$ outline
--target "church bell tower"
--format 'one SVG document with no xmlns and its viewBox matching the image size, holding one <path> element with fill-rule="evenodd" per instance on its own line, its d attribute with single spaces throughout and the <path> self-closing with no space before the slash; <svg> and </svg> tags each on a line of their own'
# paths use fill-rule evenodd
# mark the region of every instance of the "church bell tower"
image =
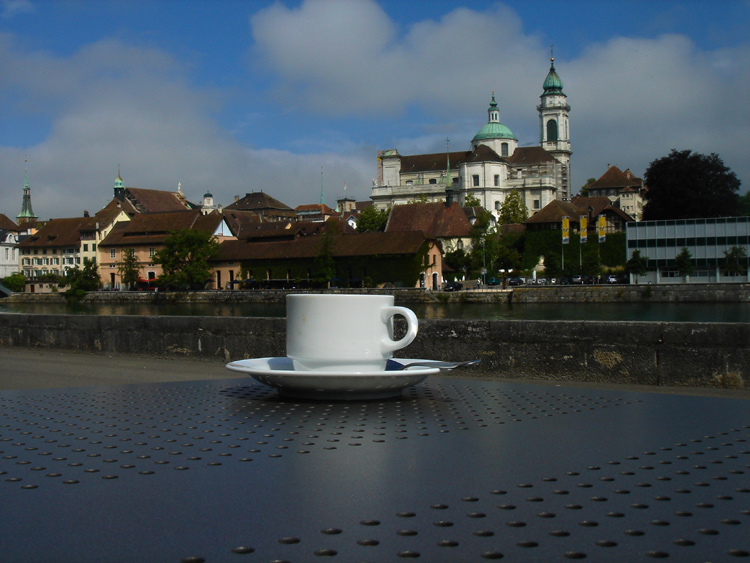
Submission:
<svg viewBox="0 0 750 563">
<path fill-rule="evenodd" d="M 551 57 L 551 66 L 543 85 L 543 93 L 540 97 L 540 104 L 537 108 L 540 118 L 540 146 L 553 155 L 562 165 L 559 191 L 557 198 L 565 201 L 569 200 L 571 195 L 570 182 L 570 158 L 572 154 L 570 141 L 569 122 L 570 107 L 567 103 L 567 97 L 563 92 L 563 85 L 554 67 L 554 57 Z"/>
</svg>

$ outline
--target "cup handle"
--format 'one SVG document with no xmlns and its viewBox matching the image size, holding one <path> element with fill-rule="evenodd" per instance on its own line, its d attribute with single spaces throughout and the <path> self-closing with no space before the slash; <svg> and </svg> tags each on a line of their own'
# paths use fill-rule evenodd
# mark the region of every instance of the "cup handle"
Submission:
<svg viewBox="0 0 750 563">
<path fill-rule="evenodd" d="M 391 352 L 405 347 L 412 343 L 417 334 L 418 328 L 418 320 L 414 312 L 407 308 L 396 306 L 387 306 L 382 308 L 381 315 L 383 322 L 387 322 L 392 317 L 398 314 L 404 316 L 407 323 L 407 331 L 405 336 L 399 340 L 395 341 L 388 338 L 381 340 L 381 349 L 383 353 Z"/>
</svg>

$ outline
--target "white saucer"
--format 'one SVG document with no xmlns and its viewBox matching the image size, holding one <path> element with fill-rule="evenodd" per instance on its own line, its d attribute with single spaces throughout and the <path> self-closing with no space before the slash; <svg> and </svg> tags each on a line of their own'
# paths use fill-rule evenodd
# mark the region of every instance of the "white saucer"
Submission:
<svg viewBox="0 0 750 563">
<path fill-rule="evenodd" d="M 385 371 L 364 374 L 340 372 L 310 371 L 295 371 L 291 358 L 285 357 L 240 360 L 229 363 L 226 367 L 231 370 L 248 374 L 261 383 L 277 388 L 281 395 L 295 398 L 352 400 L 388 398 L 399 395 L 403 389 L 420 382 L 428 376 L 440 373 L 440 367 L 417 366 L 399 372 L 400 364 L 417 360 L 401 359 L 389 360 Z"/>
</svg>

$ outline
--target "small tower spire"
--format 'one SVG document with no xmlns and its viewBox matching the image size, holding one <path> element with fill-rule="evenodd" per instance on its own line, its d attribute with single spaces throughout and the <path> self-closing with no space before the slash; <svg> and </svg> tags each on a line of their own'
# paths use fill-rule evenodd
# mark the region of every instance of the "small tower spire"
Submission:
<svg viewBox="0 0 750 563">
<path fill-rule="evenodd" d="M 320 199 L 320 203 L 321 205 L 325 205 L 325 198 L 323 182 L 323 169 L 321 166 L 321 186 Z"/>
<path fill-rule="evenodd" d="M 28 159 L 25 157 L 25 182 L 23 192 L 22 208 L 20 213 L 17 217 L 19 225 L 28 222 L 34 221 L 38 218 L 33 212 L 31 201 L 30 188 L 28 177 Z"/>
</svg>

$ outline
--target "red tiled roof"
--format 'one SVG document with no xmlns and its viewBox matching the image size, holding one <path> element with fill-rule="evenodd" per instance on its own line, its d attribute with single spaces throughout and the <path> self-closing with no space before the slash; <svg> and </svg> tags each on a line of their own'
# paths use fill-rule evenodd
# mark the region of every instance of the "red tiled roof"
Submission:
<svg viewBox="0 0 750 563">
<path fill-rule="evenodd" d="M 174 231 L 189 229 L 212 233 L 216 231 L 223 218 L 221 214 L 214 213 L 203 216 L 199 210 L 176 212 L 137 214 L 130 221 L 118 223 L 106 238 L 98 246 L 125 246 L 139 244 L 156 244 L 161 242 Z"/>
<path fill-rule="evenodd" d="M 401 205 L 397 205 L 392 208 L 386 228 L 386 232 L 422 231 L 427 236 L 431 238 L 446 238 L 469 237 L 471 233 L 471 226 L 464 210 L 455 201 L 450 207 L 441 202 L 436 203 L 420 203 Z"/>
<path fill-rule="evenodd" d="M 252 211 L 258 212 L 271 210 L 292 212 L 293 217 L 293 211 L 289 206 L 270 196 L 262 192 L 248 193 L 242 198 L 225 207 L 225 209 L 235 210 Z"/>
<path fill-rule="evenodd" d="M 72 218 L 52 219 L 39 229 L 35 234 L 30 236 L 18 245 L 19 247 L 42 248 L 78 247 L 80 243 L 80 231 L 94 230 L 96 221 L 96 217 L 81 217 L 79 218 Z"/>
<path fill-rule="evenodd" d="M 636 188 L 641 187 L 642 181 L 636 177 L 628 170 L 624 173 L 616 166 L 610 166 L 606 172 L 601 177 L 591 184 L 586 187 L 589 189 L 607 189 L 617 188 L 621 189 L 626 188 Z"/>
<path fill-rule="evenodd" d="M 315 212 L 326 215 L 331 215 L 337 212 L 325 204 L 305 204 L 297 206 L 294 210 L 298 213 Z"/>
<path fill-rule="evenodd" d="M 541 147 L 535 146 L 530 147 L 520 147 L 516 148 L 512 155 L 506 158 L 506 161 L 511 164 L 532 164 L 550 162 L 557 162 L 553 155 Z"/>
<path fill-rule="evenodd" d="M 344 257 L 359 256 L 407 255 L 417 253 L 427 239 L 422 232 L 378 233 L 351 235 L 332 235 L 332 256 Z M 318 236 L 302 237 L 289 241 L 268 242 L 226 241 L 221 244 L 221 253 L 217 260 L 224 261 L 257 260 L 314 258 L 318 256 L 322 237 Z"/>
<path fill-rule="evenodd" d="M 22 230 L 10 219 L 4 214 L 0 214 L 0 230 L 13 231 L 19 232 Z"/>
<path fill-rule="evenodd" d="M 553 200 L 541 210 L 526 220 L 523 224 L 557 223 L 561 222 L 562 217 L 568 216 L 571 223 L 579 223 L 579 216 L 585 212 L 571 203 L 558 200 Z"/>
</svg>

